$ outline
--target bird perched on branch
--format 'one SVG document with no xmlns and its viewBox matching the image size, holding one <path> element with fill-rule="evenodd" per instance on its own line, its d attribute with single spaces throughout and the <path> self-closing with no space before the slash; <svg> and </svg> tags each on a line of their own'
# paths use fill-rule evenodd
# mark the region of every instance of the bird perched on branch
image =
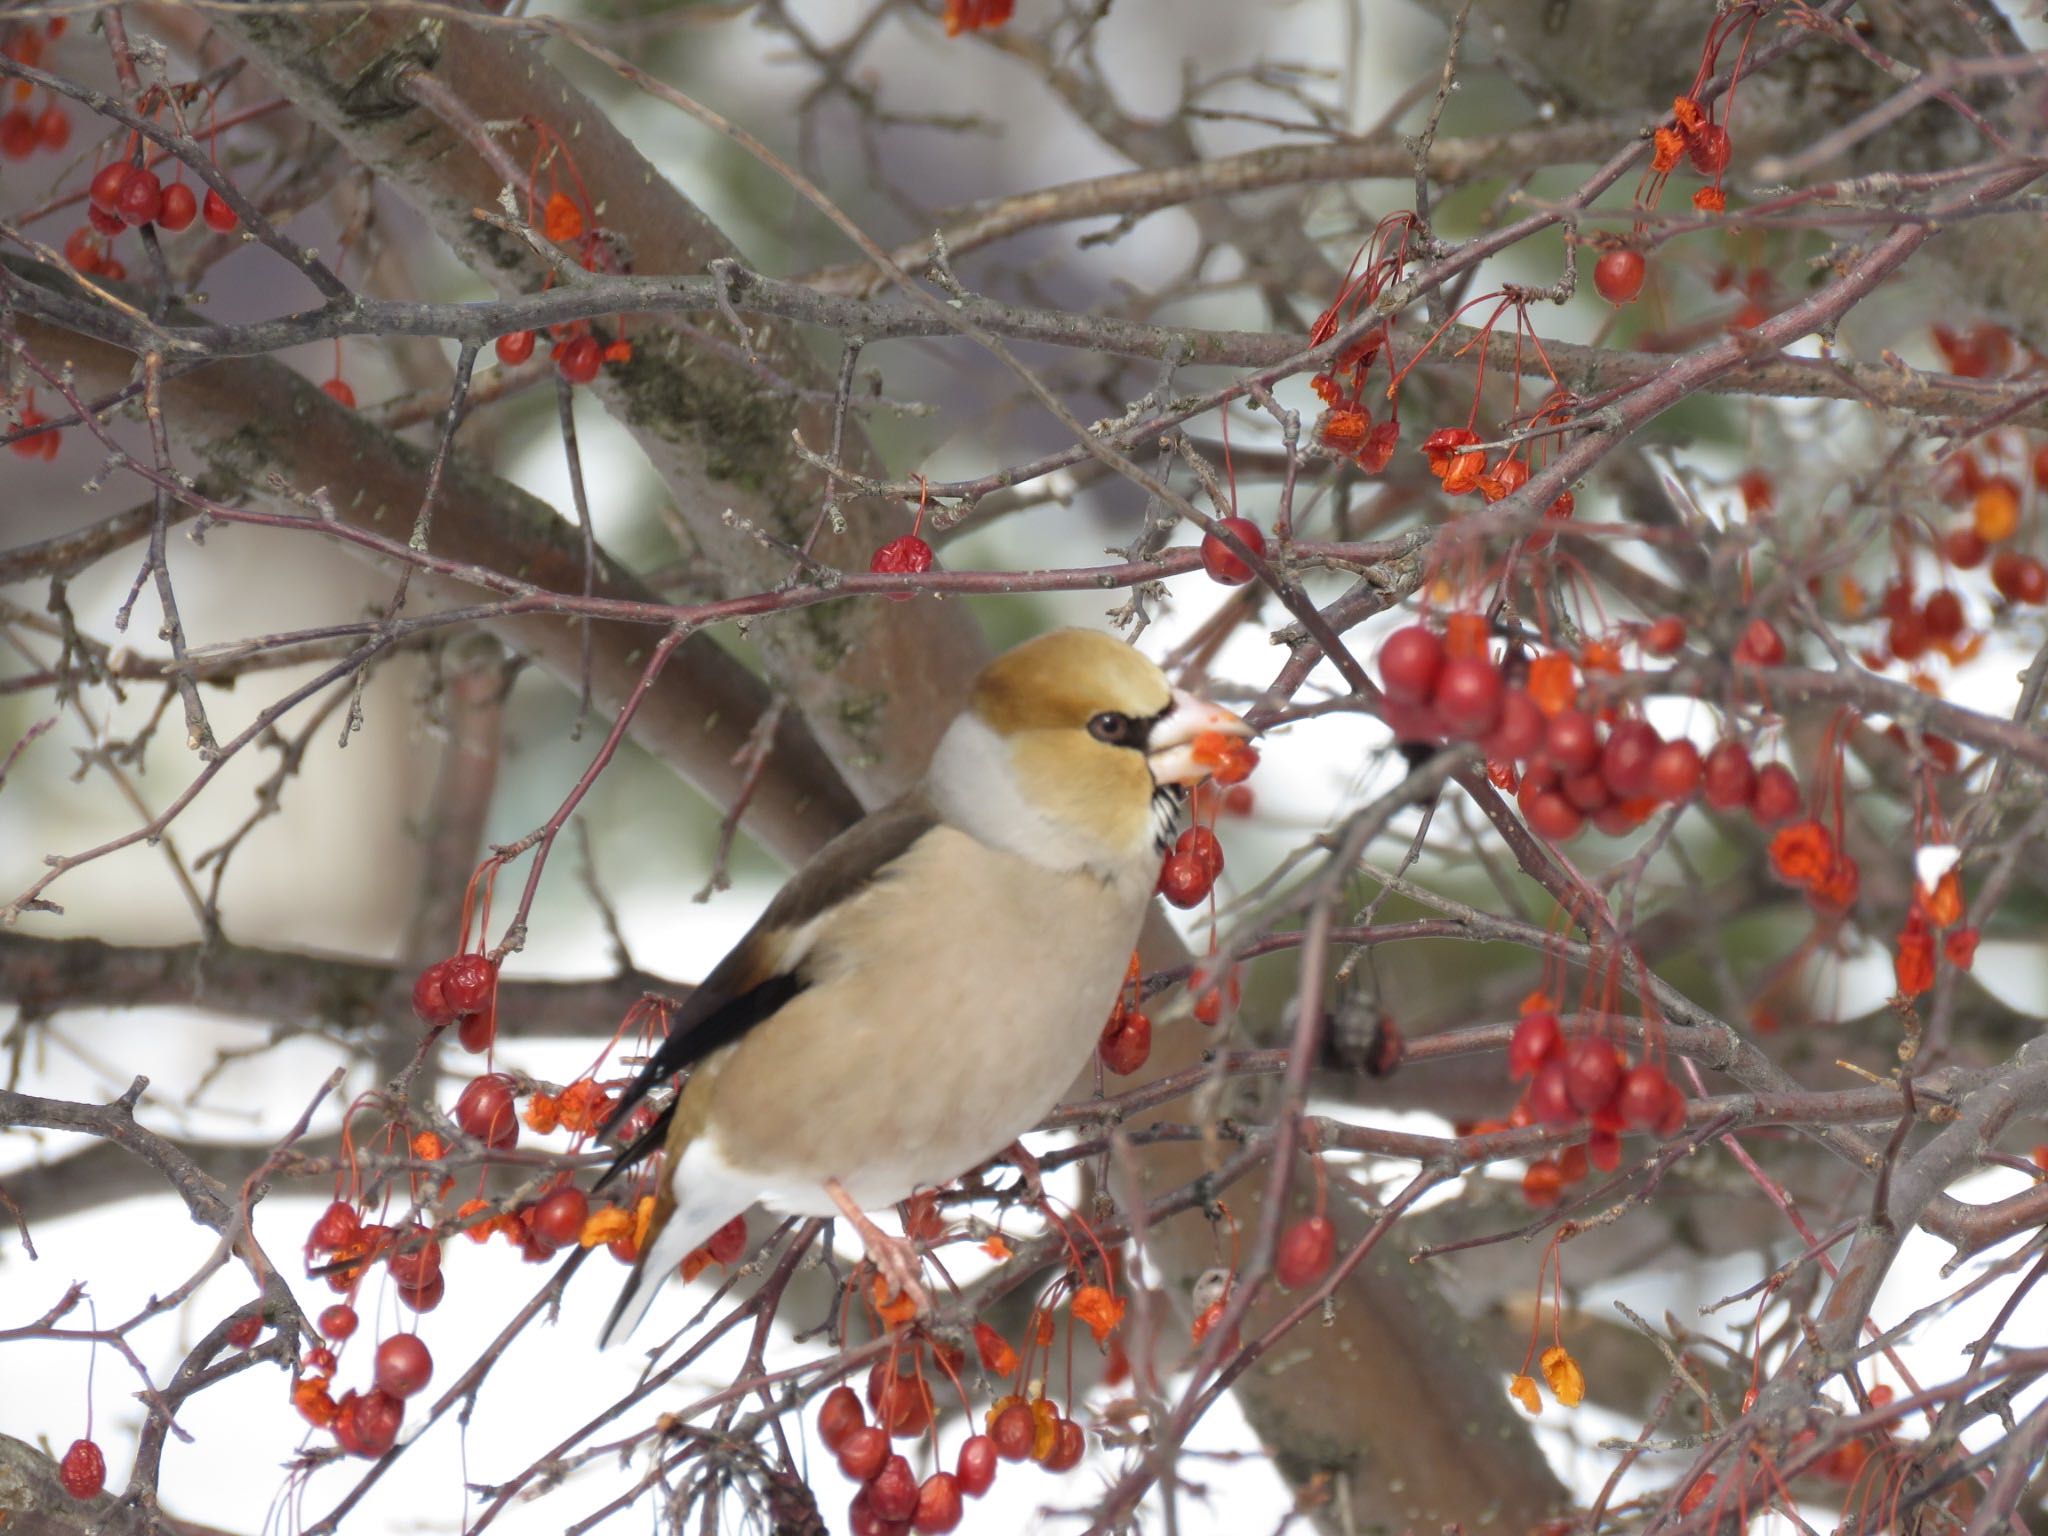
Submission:
<svg viewBox="0 0 2048 1536">
<path fill-rule="evenodd" d="M 630 1333 L 679 1262 L 754 1202 L 786 1214 L 846 1216 L 882 1275 L 922 1310 L 926 1304 L 913 1251 L 864 1214 L 952 1180 L 1002 1151 L 1041 1119 L 1081 1072 L 1104 1027 L 1154 889 L 1183 788 L 1207 776 L 1194 744 L 1203 734 L 1251 735 L 1237 715 L 1172 686 L 1156 665 L 1109 635 L 1065 629 L 1025 642 L 988 665 L 937 748 L 924 785 L 835 838 L 783 887 L 745 938 L 686 999 L 661 1046 L 622 1096 L 608 1123 L 617 1124 L 657 1085 L 692 1068 L 675 1104 L 615 1162 L 606 1179 L 666 1144 L 655 1209 L 638 1261 L 600 1339 L 607 1345 Z"/>
</svg>

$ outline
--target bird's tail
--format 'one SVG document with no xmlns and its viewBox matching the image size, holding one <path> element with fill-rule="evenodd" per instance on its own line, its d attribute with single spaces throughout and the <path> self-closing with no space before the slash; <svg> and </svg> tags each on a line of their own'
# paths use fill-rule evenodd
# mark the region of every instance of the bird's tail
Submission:
<svg viewBox="0 0 2048 1536">
<path fill-rule="evenodd" d="M 607 1350 L 638 1327 L 661 1287 L 685 1261 L 734 1215 L 720 1206 L 691 1206 L 679 1204 L 659 1231 L 650 1232 L 631 1274 L 598 1335 L 598 1349 Z"/>
</svg>

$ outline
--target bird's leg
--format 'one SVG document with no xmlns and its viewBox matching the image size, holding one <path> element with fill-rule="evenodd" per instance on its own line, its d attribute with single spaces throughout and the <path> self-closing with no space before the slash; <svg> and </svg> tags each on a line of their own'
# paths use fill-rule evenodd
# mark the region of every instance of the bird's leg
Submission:
<svg viewBox="0 0 2048 1536">
<path fill-rule="evenodd" d="M 930 1311 L 932 1306 L 920 1280 L 920 1266 L 911 1242 L 884 1232 L 856 1203 L 836 1178 L 825 1180 L 824 1189 L 861 1238 L 868 1258 L 899 1294 L 909 1299 L 920 1316 Z"/>
<path fill-rule="evenodd" d="M 999 1156 L 1015 1166 L 1033 1203 L 1042 1210 L 1046 1209 L 1046 1197 L 1042 1180 L 1042 1169 L 1038 1159 L 1019 1139 L 1011 1143 Z"/>
</svg>

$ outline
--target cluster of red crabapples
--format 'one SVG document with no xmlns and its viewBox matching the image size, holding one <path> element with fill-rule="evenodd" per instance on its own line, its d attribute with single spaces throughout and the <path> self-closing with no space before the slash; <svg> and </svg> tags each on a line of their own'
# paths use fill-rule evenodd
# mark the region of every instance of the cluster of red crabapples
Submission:
<svg viewBox="0 0 2048 1536">
<path fill-rule="evenodd" d="M 543 121 L 530 116 L 524 120 L 536 141 L 526 189 L 526 220 L 552 243 L 570 248 L 584 271 L 621 271 L 617 253 L 594 215 L 590 196 L 566 142 Z M 633 345 L 622 332 L 602 342 L 585 319 L 550 326 L 551 360 L 559 375 L 572 386 L 592 383 L 605 364 L 626 364 L 633 358 Z M 496 338 L 495 353 L 508 367 L 523 364 L 532 357 L 538 340 L 534 330 L 516 330 Z M 561 168 L 566 166 L 573 194 L 563 184 Z M 554 278 L 550 272 L 542 291 L 553 286 Z M 544 196 L 541 190 L 543 174 L 548 187 Z"/>
<path fill-rule="evenodd" d="M 996 1399 L 984 1414 L 984 1430 L 963 1441 L 952 1472 L 936 1471 L 919 1482 L 905 1456 L 891 1450 L 891 1439 L 915 1439 L 931 1431 L 935 1421 L 933 1395 L 925 1373 L 924 1352 L 928 1344 L 933 1364 L 959 1389 L 965 1352 L 939 1340 L 899 1340 L 888 1356 L 874 1365 L 866 1381 L 866 1408 L 850 1386 L 835 1387 L 823 1400 L 816 1420 L 820 1439 L 858 1489 L 852 1503 L 850 1529 L 859 1536 L 935 1536 L 955 1529 L 962 1517 L 962 1496 L 980 1497 L 992 1487 L 1002 1461 L 1036 1463 L 1049 1472 L 1064 1473 L 1078 1465 L 1086 1451 L 1086 1433 L 1078 1422 L 1060 1411 L 1035 1380 Z M 1056 1326 L 1050 1298 L 1067 1293 L 1074 1323 L 1086 1326 L 1110 1356 L 1106 1380 L 1128 1374 L 1128 1361 L 1110 1338 L 1122 1321 L 1126 1305 L 1107 1285 L 1077 1284 L 1068 1276 L 1034 1308 L 1028 1328 L 1033 1359 L 1054 1344 Z M 981 1365 L 990 1377 L 1023 1379 L 1027 1373 L 1017 1350 L 987 1322 L 976 1322 L 973 1341 Z M 1105 1257 L 1114 1284 L 1116 1263 Z"/>
<path fill-rule="evenodd" d="M 1504 790 L 1513 789 L 1529 827 L 1552 842 L 1573 838 L 1589 819 L 1607 836 L 1626 835 L 1663 804 L 1678 804 L 1699 795 L 1717 811 L 1745 810 L 1766 828 L 1788 820 L 1802 808 L 1800 789 L 1790 770 L 1775 762 L 1757 768 L 1740 742 L 1725 740 L 1704 755 L 1684 737 L 1665 741 L 1645 719 L 1582 706 L 1573 660 L 1556 652 L 1516 661 L 1516 679 L 1488 653 L 1486 625 L 1476 614 L 1452 614 L 1443 636 L 1420 622 L 1397 630 L 1383 643 L 1378 660 L 1387 722 L 1401 741 L 1476 741 L 1487 755 L 1489 776 Z M 1783 658 L 1783 644 L 1766 621 L 1758 619 L 1738 649 L 1737 660 L 1765 666 Z M 1669 617 L 1646 628 L 1641 643 L 1650 655 L 1670 655 L 1685 643 L 1683 622 Z"/>
<path fill-rule="evenodd" d="M 1555 1156 L 1533 1160 L 1523 1178 L 1523 1196 L 1533 1207 L 1556 1205 L 1565 1187 L 1585 1177 L 1589 1167 L 1611 1173 L 1620 1163 L 1620 1135 L 1628 1129 L 1670 1138 L 1684 1126 L 1685 1098 L 1663 1069 L 1647 1055 L 1633 1064 L 1612 1040 L 1594 1032 L 1566 1040 L 1553 1000 L 1541 991 L 1525 999 L 1508 1049 L 1509 1078 L 1527 1084 L 1506 1120 L 1472 1126 L 1475 1133 L 1534 1125 L 1555 1127 L 1588 1126 L 1587 1138 Z"/>
<path fill-rule="evenodd" d="M 71 123 L 60 101 L 53 94 L 39 113 L 29 108 L 35 87 L 27 80 L 13 82 L 13 104 L 0 114 L 0 157 L 17 161 L 27 159 L 42 151 L 61 152 L 70 142 Z M 40 28 L 28 23 L 18 25 L 0 46 L 0 53 L 26 68 L 39 67 L 46 44 L 60 39 L 67 27 L 66 17 L 54 17 Z"/>
</svg>

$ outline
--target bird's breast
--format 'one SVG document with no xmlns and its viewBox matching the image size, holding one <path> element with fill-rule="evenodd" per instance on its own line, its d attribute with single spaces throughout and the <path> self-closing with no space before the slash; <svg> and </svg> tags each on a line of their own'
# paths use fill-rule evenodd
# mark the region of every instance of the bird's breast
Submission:
<svg viewBox="0 0 2048 1536">
<path fill-rule="evenodd" d="M 812 985 L 740 1041 L 716 1066 L 705 1128 L 723 1162 L 761 1178 L 764 1202 L 790 1212 L 826 1213 L 821 1182 L 835 1176 L 865 1206 L 885 1206 L 925 1186 L 945 1183 L 995 1154 L 1042 1118 L 1085 1067 L 1113 1003 L 1150 896 L 1150 871 L 1132 870 L 1110 881 L 1086 871 L 1053 871 L 943 827 L 923 839 L 889 875 L 847 905 L 811 948 Z"/>
</svg>

